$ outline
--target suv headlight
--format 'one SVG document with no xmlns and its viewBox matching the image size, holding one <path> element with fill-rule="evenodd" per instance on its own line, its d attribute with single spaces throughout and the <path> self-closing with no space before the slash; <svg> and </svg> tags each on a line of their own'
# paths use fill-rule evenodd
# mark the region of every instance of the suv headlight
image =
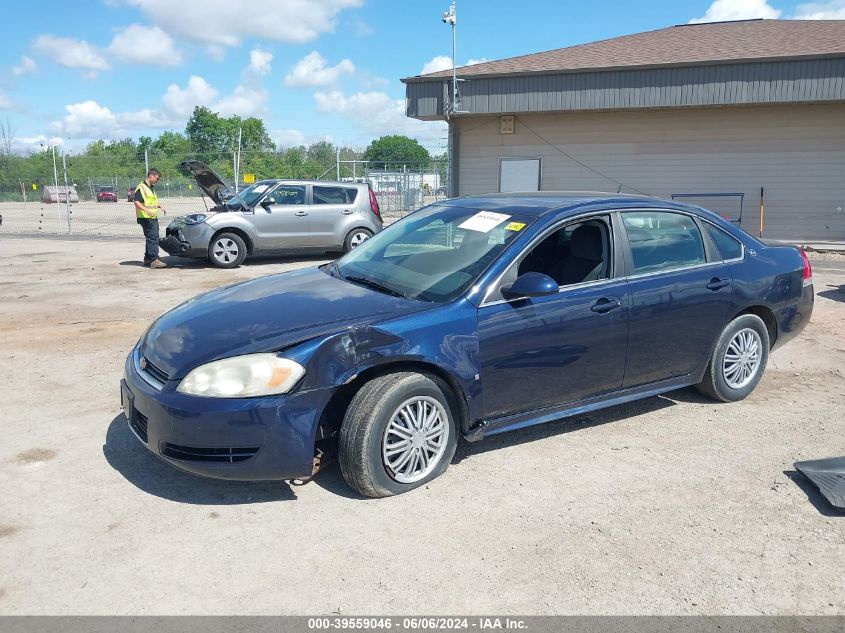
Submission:
<svg viewBox="0 0 845 633">
<path fill-rule="evenodd" d="M 287 393 L 305 373 L 304 367 L 293 361 L 270 353 L 262 353 L 239 356 L 216 361 L 194 368 L 180 383 L 176 390 L 181 393 L 206 397 L 231 398 L 266 396 Z"/>
<path fill-rule="evenodd" d="M 198 224 L 203 222 L 207 219 L 208 215 L 201 213 L 191 214 L 185 216 L 185 225 L 193 225 Z"/>
</svg>

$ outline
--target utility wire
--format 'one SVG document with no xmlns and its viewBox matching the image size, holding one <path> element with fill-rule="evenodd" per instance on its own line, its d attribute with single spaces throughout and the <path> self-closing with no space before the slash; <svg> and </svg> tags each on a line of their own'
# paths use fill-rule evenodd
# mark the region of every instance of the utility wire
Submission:
<svg viewBox="0 0 845 633">
<path fill-rule="evenodd" d="M 627 185 L 601 172 L 577 159 L 553 143 L 536 132 L 520 118 L 518 118 L 519 122 L 527 129 L 539 139 L 547 144 L 574 162 L 588 170 L 622 187 L 625 187 L 643 195 L 650 195 L 632 186 Z"/>
</svg>

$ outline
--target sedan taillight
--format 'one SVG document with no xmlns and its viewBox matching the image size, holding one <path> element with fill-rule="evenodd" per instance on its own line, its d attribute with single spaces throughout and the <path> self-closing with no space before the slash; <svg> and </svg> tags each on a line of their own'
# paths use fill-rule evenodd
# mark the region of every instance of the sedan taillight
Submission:
<svg viewBox="0 0 845 633">
<path fill-rule="evenodd" d="M 803 285 L 807 285 L 812 284 L 812 271 L 809 259 L 804 249 L 799 248 L 800 253 L 803 261 Z"/>
</svg>

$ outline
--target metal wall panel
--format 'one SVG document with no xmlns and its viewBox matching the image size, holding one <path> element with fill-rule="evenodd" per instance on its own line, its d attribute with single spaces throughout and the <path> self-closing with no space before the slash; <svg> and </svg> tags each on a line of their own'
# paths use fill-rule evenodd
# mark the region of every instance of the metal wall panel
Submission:
<svg viewBox="0 0 845 633">
<path fill-rule="evenodd" d="M 460 84 L 463 99 L 460 108 L 474 114 L 482 114 L 673 107 L 697 107 L 709 105 L 761 104 L 845 101 L 845 57 L 832 59 L 746 63 L 688 67 L 521 76 L 469 80 Z M 443 79 L 435 81 L 411 82 L 406 85 L 407 116 L 426 119 L 443 117 Z"/>
<path fill-rule="evenodd" d="M 746 193 L 743 228 L 756 235 L 759 230 L 759 191 L 765 188 L 765 237 L 789 239 L 845 239 L 845 104 L 835 104 L 561 113 L 516 115 L 514 134 L 501 135 L 498 116 L 462 118 L 452 125 L 462 134 L 456 163 L 460 196 L 496 191 L 499 157 L 542 157 L 541 189 L 546 190 L 594 190 L 615 192 L 623 182 L 623 191 L 667 197 L 673 193 L 738 192 Z M 596 171 L 584 168 L 574 158 Z"/>
</svg>

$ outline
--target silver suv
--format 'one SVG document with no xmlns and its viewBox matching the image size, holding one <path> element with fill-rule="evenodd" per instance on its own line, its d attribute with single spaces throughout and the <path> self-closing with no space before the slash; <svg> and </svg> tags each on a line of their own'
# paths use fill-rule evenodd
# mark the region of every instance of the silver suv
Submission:
<svg viewBox="0 0 845 633">
<path fill-rule="evenodd" d="M 226 193 L 231 191 L 219 176 L 202 162 L 193 160 L 181 163 L 181 168 L 195 178 L 200 187 L 214 202 L 214 206 L 205 212 L 175 218 L 166 228 L 166 236 L 160 240 L 160 247 L 171 255 L 196 258 L 208 258 L 216 267 L 232 268 L 241 264 L 247 256 L 275 254 L 303 250 L 348 252 L 383 228 L 379 206 L 374 193 L 367 183 L 334 182 L 303 180 L 261 180 L 228 199 Z"/>
</svg>

